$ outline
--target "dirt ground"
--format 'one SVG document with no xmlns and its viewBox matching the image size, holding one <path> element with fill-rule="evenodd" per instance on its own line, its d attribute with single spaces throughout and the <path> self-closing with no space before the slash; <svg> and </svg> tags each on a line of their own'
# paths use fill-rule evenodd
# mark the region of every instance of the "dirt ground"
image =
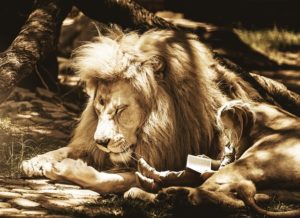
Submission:
<svg viewBox="0 0 300 218">
<path fill-rule="evenodd" d="M 1 148 L 2 157 L 0 161 L 1 172 L 0 173 L 1 176 L 16 176 L 18 173 L 18 166 L 23 159 L 26 159 L 38 154 L 66 145 L 70 138 L 72 132 L 79 117 L 80 107 L 74 103 L 63 101 L 54 93 L 42 88 L 37 88 L 35 92 L 30 92 L 29 90 L 17 87 L 7 101 L 0 105 L 0 126 Z"/>
</svg>

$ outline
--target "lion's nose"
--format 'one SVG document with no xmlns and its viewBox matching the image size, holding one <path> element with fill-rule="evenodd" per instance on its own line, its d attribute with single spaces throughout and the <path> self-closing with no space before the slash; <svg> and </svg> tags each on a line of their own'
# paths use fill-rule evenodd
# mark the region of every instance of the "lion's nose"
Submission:
<svg viewBox="0 0 300 218">
<path fill-rule="evenodd" d="M 108 143 L 109 145 L 110 139 L 108 138 L 104 138 L 102 139 L 98 139 L 97 138 L 96 143 L 105 147 L 107 147 Z"/>
</svg>

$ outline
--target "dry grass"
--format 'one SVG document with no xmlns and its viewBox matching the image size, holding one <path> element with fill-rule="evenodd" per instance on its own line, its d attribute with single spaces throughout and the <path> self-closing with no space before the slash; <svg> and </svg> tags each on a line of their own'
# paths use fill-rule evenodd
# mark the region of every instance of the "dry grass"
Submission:
<svg viewBox="0 0 300 218">
<path fill-rule="evenodd" d="M 2 169 L 0 173 L 2 176 L 15 176 L 18 171 L 18 166 L 20 163 L 24 158 L 24 151 L 26 146 L 27 146 L 22 133 L 21 132 L 18 127 L 11 122 L 10 118 L 1 118 L 0 121 L 0 138 L 1 136 L 0 149 L 1 156 L 0 163 L 1 169 Z"/>
<path fill-rule="evenodd" d="M 6 117 L 4 118 L 0 118 L 0 156 L 1 154 L 0 163 L 0 176 L 12 177 L 16 177 L 20 176 L 19 168 L 20 164 L 23 160 L 31 158 L 35 156 L 57 148 L 62 145 L 55 145 L 52 139 L 43 140 L 36 139 L 29 135 L 30 130 L 30 126 L 20 126 L 12 121 L 10 118 Z"/>
<path fill-rule="evenodd" d="M 241 28 L 237 28 L 233 30 L 240 38 L 244 42 L 249 45 L 255 50 L 265 55 L 279 64 L 290 64 L 294 65 L 300 63 L 300 33 L 274 27 L 274 28 L 270 29 L 260 30 L 248 30 Z"/>
</svg>

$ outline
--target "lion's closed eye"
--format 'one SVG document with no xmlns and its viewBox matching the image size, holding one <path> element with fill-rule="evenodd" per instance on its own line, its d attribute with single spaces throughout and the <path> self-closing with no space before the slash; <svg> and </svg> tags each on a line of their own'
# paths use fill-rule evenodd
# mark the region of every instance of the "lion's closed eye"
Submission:
<svg viewBox="0 0 300 218">
<path fill-rule="evenodd" d="M 121 116 L 122 112 L 125 111 L 128 106 L 129 105 L 120 105 L 122 106 L 118 106 L 115 112 L 115 116 Z"/>
<path fill-rule="evenodd" d="M 116 115 L 117 123 L 118 121 L 119 125 L 126 127 L 132 127 L 130 126 L 135 125 L 135 121 L 140 119 L 136 119 L 137 114 L 135 113 L 134 112 L 131 107 L 127 106 L 123 108 L 117 111 L 119 112 Z"/>
<path fill-rule="evenodd" d="M 118 122 L 118 123 L 123 124 L 125 124 L 129 116 L 128 111 L 129 111 L 128 106 L 124 106 L 126 107 L 121 107 L 116 110 L 116 118 Z"/>
</svg>

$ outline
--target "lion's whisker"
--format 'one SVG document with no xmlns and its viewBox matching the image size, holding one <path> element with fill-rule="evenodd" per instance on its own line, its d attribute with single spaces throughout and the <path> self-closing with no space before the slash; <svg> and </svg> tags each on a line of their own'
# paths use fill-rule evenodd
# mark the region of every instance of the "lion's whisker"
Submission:
<svg viewBox="0 0 300 218">
<path fill-rule="evenodd" d="M 138 159 L 136 158 L 131 154 L 130 153 L 130 158 L 131 158 L 137 162 L 138 162 Z"/>
<path fill-rule="evenodd" d="M 138 159 L 143 158 L 143 156 L 133 151 L 132 153 L 137 157 L 133 157 L 133 155 L 130 156 L 133 158 L 134 158 L 134 160 L 138 161 Z"/>
</svg>

